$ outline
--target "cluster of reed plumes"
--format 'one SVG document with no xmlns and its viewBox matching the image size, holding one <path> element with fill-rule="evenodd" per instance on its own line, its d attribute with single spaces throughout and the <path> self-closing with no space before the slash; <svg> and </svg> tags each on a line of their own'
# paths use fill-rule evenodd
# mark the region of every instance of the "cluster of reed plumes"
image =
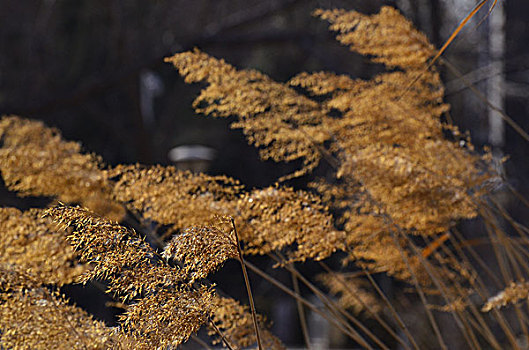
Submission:
<svg viewBox="0 0 529 350">
<path fill-rule="evenodd" d="M 64 141 L 59 132 L 38 122 L 7 115 L 0 120 L 0 170 L 7 187 L 23 196 L 45 196 L 55 199 L 48 208 L 22 212 L 13 208 L 1 208 L 0 315 L 0 347 L 22 349 L 170 349 L 192 338 L 206 346 L 195 334 L 202 327 L 206 327 L 213 343 L 233 349 L 255 346 L 261 349 L 283 349 L 282 343 L 268 330 L 269 323 L 254 304 L 247 268 L 296 299 L 301 316 L 305 308 L 319 314 L 359 346 L 368 349 L 446 349 L 460 346 L 470 349 L 522 348 L 528 337 L 529 312 L 520 302 L 528 299 L 527 228 L 513 220 L 492 193 L 499 181 L 487 151 L 480 154 L 457 128 L 442 121 L 450 106 L 443 102 L 443 88 L 437 70 L 430 63 L 438 51 L 394 8 L 383 7 L 379 13 L 371 16 L 339 10 L 314 12 L 329 23 L 341 43 L 387 67 L 387 71 L 367 81 L 327 72 L 303 73 L 282 84 L 254 70 L 240 70 L 197 49 L 167 58 L 187 81 L 207 84 L 193 104 L 197 112 L 216 117 L 236 117 L 231 127 L 242 129 L 249 142 L 259 148 L 263 160 L 299 161 L 300 168 L 269 188 L 247 189 L 234 178 L 178 171 L 174 167 L 131 165 L 107 166 L 95 155 L 82 153 L 79 143 Z M 105 281 L 108 291 L 124 309 L 117 326 L 110 327 L 95 319 L 61 295 L 61 286 L 72 283 L 89 283 L 94 280 Z M 229 259 L 239 260 L 250 300 L 248 307 L 221 292 L 207 278 Z M 294 276 L 292 289 L 245 260 L 245 255 L 265 255 Z M 484 258 L 456 227 L 458 221 L 473 219 L 483 226 L 483 239 L 492 254 Z M 324 161 L 333 172 L 324 179 L 312 179 L 305 190 L 290 188 L 284 183 L 294 177 L 309 176 Z M 308 260 L 318 262 L 325 272 L 311 282 L 295 266 Z M 400 287 L 390 294 L 378 283 L 388 276 Z M 322 301 L 318 306 L 299 293 L 299 283 Z M 329 258 L 343 262 L 341 271 L 333 271 L 324 261 Z M 119 224 L 126 215 L 138 221 L 136 229 Z M 410 317 L 410 300 L 418 303 Z M 517 235 L 505 233 L 509 224 Z M 300 325 L 308 340 L 304 318 Z M 421 337 L 420 330 L 436 336 Z"/>
</svg>

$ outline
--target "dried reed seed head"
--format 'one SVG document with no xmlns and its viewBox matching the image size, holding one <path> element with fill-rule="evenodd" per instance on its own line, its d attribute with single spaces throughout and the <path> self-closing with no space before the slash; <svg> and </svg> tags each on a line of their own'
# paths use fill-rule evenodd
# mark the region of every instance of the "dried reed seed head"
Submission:
<svg viewBox="0 0 529 350">
<path fill-rule="evenodd" d="M 325 273 L 317 276 L 317 279 L 325 285 L 331 294 L 338 297 L 338 305 L 343 308 L 352 310 L 353 313 L 357 315 L 363 313 L 369 316 L 380 313 L 383 309 L 383 303 L 369 290 L 367 281 L 360 278 L 350 276 L 344 273 Z"/>
<path fill-rule="evenodd" d="M 107 171 L 107 176 L 115 181 L 114 192 L 117 200 L 128 203 L 131 209 L 139 211 L 143 216 L 165 225 L 172 225 L 178 238 L 178 232 L 190 227 L 199 227 L 207 222 L 212 222 L 217 215 L 234 216 L 240 237 L 247 244 L 246 252 L 254 254 L 266 254 L 276 249 L 281 249 L 296 244 L 290 258 L 299 262 L 308 258 L 322 259 L 343 248 L 344 234 L 333 228 L 332 217 L 316 197 L 308 193 L 287 188 L 271 187 L 250 192 L 243 192 L 241 187 L 234 179 L 181 172 L 172 167 L 160 167 L 121 166 Z"/>
<path fill-rule="evenodd" d="M 383 7 L 379 14 L 368 16 L 352 11 L 336 10 L 328 11 L 318 10 L 315 14 L 331 22 L 331 29 L 340 32 L 338 40 L 352 49 L 390 67 L 400 66 L 405 71 L 381 74 L 369 82 L 357 81 L 327 73 L 298 75 L 291 83 L 306 88 L 314 94 L 331 93 L 332 97 L 325 102 L 331 108 L 336 108 L 344 113 L 344 118 L 338 118 L 332 132 L 338 140 L 336 148 L 342 150 L 339 176 L 350 175 L 361 180 L 367 191 L 398 226 L 424 234 L 444 232 L 458 219 L 475 217 L 474 192 L 489 176 L 481 165 L 481 158 L 473 155 L 460 148 L 457 144 L 444 139 L 442 125 L 439 117 L 449 108 L 442 101 L 444 91 L 438 73 L 431 69 L 427 70 L 426 60 L 435 54 L 435 50 L 423 34 L 414 29 L 413 25 L 391 7 Z M 405 93 L 401 90 L 409 85 Z M 339 88 L 327 88 L 334 85 Z"/>
<path fill-rule="evenodd" d="M 0 169 L 7 187 L 23 196 L 47 196 L 54 197 L 64 202 L 80 203 L 98 211 L 102 215 L 107 215 L 112 218 L 118 220 L 124 215 L 124 210 L 120 205 L 110 200 L 109 185 L 101 170 L 101 160 L 95 155 L 81 153 L 80 143 L 64 141 L 56 129 L 46 127 L 42 122 L 23 119 L 15 116 L 4 116 L 0 121 L 0 136 L 2 144 L 0 148 Z"/>
<path fill-rule="evenodd" d="M 144 218 L 150 219 L 164 225 L 174 225 L 176 230 L 188 227 L 199 226 L 211 221 L 215 215 L 232 215 L 230 202 L 238 196 L 242 187 L 236 180 L 222 176 L 210 176 L 203 174 L 195 174 L 185 171 L 180 171 L 173 167 L 164 167 L 160 166 L 144 167 L 136 165 L 134 166 L 119 166 L 106 172 L 106 176 L 114 182 L 113 194 L 116 200 L 127 204 L 129 208 L 140 212 Z"/>
<path fill-rule="evenodd" d="M 474 200 L 482 183 L 490 177 L 483 167 L 483 159 L 469 153 L 454 143 L 444 139 L 440 115 L 447 107 L 441 103 L 442 91 L 438 75 L 433 72 L 424 73 L 408 94 L 402 97 L 402 89 L 415 75 L 404 72 L 378 75 L 372 82 L 353 81 L 349 78 L 328 73 L 304 74 L 293 79 L 294 84 L 318 90 L 329 90 L 326 86 L 339 85 L 331 97 L 323 102 L 342 111 L 344 117 L 331 119 L 327 125 L 337 141 L 329 145 L 340 161 L 337 176 L 355 183 L 360 180 L 363 185 L 363 191 L 368 191 L 369 195 L 399 226 L 420 232 L 433 233 L 443 232 L 458 219 L 476 216 Z M 431 86 L 440 86 L 435 91 Z"/>
<path fill-rule="evenodd" d="M 370 16 L 354 11 L 349 11 L 341 9 L 327 10 L 316 10 L 313 14 L 331 23 L 330 29 L 341 33 L 336 37 L 342 44 L 350 46 L 351 50 L 364 55 L 373 56 L 372 61 L 382 63 L 391 68 L 398 67 L 406 69 L 423 67 L 428 59 L 434 56 L 436 52 L 434 47 L 428 41 L 425 35 L 417 30 L 412 23 L 400 14 L 398 10 L 388 6 L 383 6 L 379 13 Z"/>
<path fill-rule="evenodd" d="M 103 322 L 96 321 L 84 311 L 77 307 L 69 304 L 64 298 L 48 291 L 43 288 L 32 290 L 22 290 L 0 295 L 0 339 L 3 348 L 15 349 L 126 349 L 121 343 L 113 329 L 105 326 Z"/>
<path fill-rule="evenodd" d="M 325 110 L 316 102 L 298 93 L 287 85 L 275 82 L 267 76 L 254 70 L 237 70 L 232 66 L 195 49 L 196 50 L 175 55 L 165 60 L 175 66 L 188 83 L 204 81 L 209 84 L 194 102 L 194 106 L 197 112 L 216 117 L 238 116 L 239 120 L 231 124 L 233 128 L 241 128 L 251 144 L 260 147 L 260 154 L 263 159 L 272 159 L 276 161 L 284 161 L 303 160 L 303 168 L 286 177 L 299 176 L 316 167 L 322 157 L 316 148 L 330 138 L 324 129 L 318 127 L 325 115 Z"/>
<path fill-rule="evenodd" d="M 140 348 L 151 349 L 160 349 L 170 346 L 177 346 L 187 341 L 192 334 L 197 332 L 202 325 L 207 322 L 213 303 L 214 294 L 212 288 L 203 286 L 195 290 L 185 287 L 181 287 L 174 291 L 161 291 L 130 305 L 124 315 L 120 316 L 126 335 L 144 343 Z"/>
<path fill-rule="evenodd" d="M 0 292 L 7 292 L 18 291 L 26 289 L 30 289 L 40 287 L 44 283 L 42 279 L 28 271 L 27 269 L 15 264 L 11 263 L 0 262 Z"/>
<path fill-rule="evenodd" d="M 459 297 L 453 301 L 448 304 L 444 305 L 428 305 L 429 308 L 435 310 L 443 312 L 451 313 L 456 312 L 463 312 L 469 305 L 468 301 L 464 298 L 463 297 Z"/>
<path fill-rule="evenodd" d="M 132 339 L 137 349 L 149 349 L 181 344 L 207 320 L 213 293 L 212 288 L 204 287 L 195 290 L 185 286 L 182 282 L 187 282 L 190 278 L 178 268 L 170 267 L 164 260 L 157 258 L 156 252 L 133 231 L 103 218 L 95 216 L 91 211 L 78 207 L 68 207 L 61 205 L 47 210 L 46 214 L 63 226 L 72 229 L 68 240 L 80 251 L 81 259 L 94 265 L 93 271 L 83 276 L 83 282 L 93 278 L 107 278 L 110 285 L 108 291 L 119 294 L 123 301 L 133 301 L 121 318 L 124 330 L 123 339 Z"/>
<path fill-rule="evenodd" d="M 237 222 L 238 231 L 242 240 L 247 243 L 247 251 L 251 253 L 265 254 L 291 246 L 291 250 L 288 257 L 292 261 L 303 261 L 307 259 L 321 260 L 344 247 L 344 234 L 335 229 L 332 222 L 332 217 L 321 203 L 317 197 L 302 191 L 295 191 L 290 188 L 269 187 L 261 190 L 255 190 L 242 196 L 237 203 L 237 210 L 239 214 Z"/>
<path fill-rule="evenodd" d="M 74 251 L 66 239 L 66 235 L 58 230 L 55 224 L 48 218 L 42 218 L 44 210 L 34 209 L 22 212 L 14 208 L 0 208 L 0 228 L 2 235 L 0 242 L 0 256 L 2 256 L 2 263 L 16 265 L 18 269 L 26 272 L 42 284 L 54 284 L 61 285 L 71 283 L 83 273 L 87 271 L 88 266 L 80 264 Z"/>
<path fill-rule="evenodd" d="M 310 127 L 325 131 L 324 138 L 313 137 L 306 131 L 301 141 L 296 134 L 306 126 L 305 122 L 281 126 L 282 137 L 287 143 L 276 142 L 272 144 L 255 142 L 270 157 L 276 160 L 289 160 L 290 149 L 305 150 L 295 156 L 304 157 L 308 165 L 302 171 L 308 171 L 320 161 L 322 142 L 327 141 L 328 149 L 339 162 L 337 176 L 362 184 L 370 209 L 376 207 L 379 214 L 387 215 L 390 222 L 413 234 L 438 234 L 449 228 L 459 219 L 473 218 L 476 214 L 475 198 L 481 194 L 478 190 L 490 175 L 480 158 L 444 139 L 440 115 L 449 108 L 442 103 L 443 91 L 439 76 L 435 70 L 426 70 L 426 58 L 436 51 L 418 31 L 392 8 L 383 8 L 379 15 L 367 16 L 342 11 L 318 12 L 324 17 L 339 24 L 334 28 L 352 35 L 348 43 L 360 52 L 378 57 L 390 66 L 400 65 L 405 71 L 381 74 L 370 81 L 353 80 L 343 75 L 339 76 L 330 73 L 302 74 L 292 79 L 289 84 L 303 87 L 315 95 L 327 95 L 322 103 L 311 100 L 309 105 L 320 104 L 317 118 L 300 119 L 310 122 Z M 265 120 L 267 126 L 273 118 L 268 115 L 276 107 L 268 99 L 280 99 L 272 93 L 261 99 L 251 97 L 252 112 L 240 110 L 247 100 L 232 102 L 241 91 L 252 91 L 256 82 L 274 85 L 265 91 L 279 91 L 281 85 L 254 71 L 238 71 L 221 60 L 216 60 L 197 50 L 180 54 L 169 59 L 190 82 L 206 80 L 210 84 L 197 100 L 197 104 L 207 106 L 205 112 L 219 116 L 237 115 L 239 119 L 236 125 L 242 127 L 252 138 L 260 132 L 255 123 Z M 390 49 L 380 52 L 353 38 L 372 28 L 376 35 L 392 33 L 386 45 L 394 45 L 395 53 Z M 403 44 L 422 47 L 412 64 L 397 54 Z M 281 122 L 304 109 L 296 104 L 281 105 L 291 112 L 280 114 Z M 381 219 L 367 217 L 369 224 L 387 228 L 388 224 L 375 223 Z M 342 117 L 330 117 L 327 112 L 334 108 L 342 112 Z M 416 81 L 404 94 L 402 89 L 411 81 Z"/>
<path fill-rule="evenodd" d="M 351 250 L 345 259 L 343 264 L 352 261 L 374 273 L 384 272 L 393 277 L 403 281 L 412 282 L 414 277 L 422 285 L 431 285 L 431 279 L 418 257 L 408 247 L 405 239 L 395 240 L 391 233 L 374 234 L 370 235 L 366 233 L 363 238 L 357 237 L 357 245 L 351 245 Z"/>
<path fill-rule="evenodd" d="M 180 233 L 176 234 L 166 246 L 162 255 L 167 259 L 171 258 L 177 260 L 183 264 L 183 271 L 188 277 L 191 284 L 195 281 L 206 277 L 212 272 L 216 271 L 227 259 L 234 258 L 238 258 L 238 254 L 237 245 L 235 237 L 230 229 L 222 228 L 215 226 L 191 227 L 184 230 Z"/>
<path fill-rule="evenodd" d="M 162 290 L 172 290 L 177 286 L 183 283 L 189 283 L 189 275 L 181 268 L 153 262 L 151 262 L 132 267 L 127 267 L 109 278 L 110 282 L 106 293 L 118 295 L 124 303 L 146 295 L 155 294 Z"/>
<path fill-rule="evenodd" d="M 519 282 L 512 282 L 505 289 L 494 296 L 489 298 L 483 306 L 481 310 L 483 312 L 488 312 L 495 308 L 500 308 L 506 306 L 510 304 L 514 304 L 520 301 L 529 297 L 529 282 L 523 280 Z"/>
<path fill-rule="evenodd" d="M 67 239 L 79 253 L 81 260 L 93 264 L 93 269 L 83 275 L 80 281 L 85 282 L 94 278 L 110 278 L 121 273 L 123 270 L 136 268 L 145 265 L 152 265 L 151 261 L 155 255 L 154 251 L 135 231 L 103 218 L 99 217 L 89 210 L 78 207 L 70 207 L 62 205 L 57 206 L 46 210 L 46 216 L 51 218 L 65 229 L 70 228 L 71 232 Z"/>
<path fill-rule="evenodd" d="M 341 32 L 339 40 L 361 54 L 373 56 L 376 62 L 384 63 L 389 67 L 399 66 L 403 71 L 380 74 L 370 81 L 354 80 L 346 76 L 323 72 L 311 74 L 301 73 L 288 83 L 304 88 L 310 94 L 323 97 L 326 108 L 339 110 L 343 116 L 330 120 L 326 125 L 336 141 L 328 146 L 340 163 L 337 175 L 345 183 L 353 184 L 345 189 L 322 186 L 320 193 L 327 198 L 325 203 L 339 210 L 338 223 L 344 225 L 348 243 L 354 253 L 349 260 L 362 259 L 368 261 L 367 266 L 377 271 L 383 271 L 406 279 L 412 276 L 402 257 L 403 251 L 411 257 L 415 254 L 402 246 L 396 246 L 390 232 L 401 231 L 414 235 L 440 235 L 454 225 L 457 220 L 473 218 L 477 215 L 477 199 L 486 192 L 483 185 L 490 179 L 492 172 L 488 166 L 487 155 L 480 157 L 471 153 L 474 147 L 462 148 L 457 143 L 446 140 L 442 131 L 451 130 L 455 138 L 461 137 L 457 128 L 441 124 L 440 117 L 449 107 L 442 102 L 444 90 L 437 71 L 427 68 L 427 59 L 435 54 L 434 47 L 427 43 L 426 37 L 415 30 L 411 24 L 394 9 L 385 7 L 379 14 L 371 16 L 341 10 L 327 11 L 318 10 L 316 14 L 332 23 L 331 29 Z M 336 195 L 326 195 L 330 188 L 336 194 L 346 194 L 335 203 Z M 408 51 L 418 49 L 417 55 Z M 425 272 L 418 263 L 417 268 Z M 407 86 L 406 94 L 402 89 Z"/>
<path fill-rule="evenodd" d="M 255 344 L 257 340 L 255 334 L 253 319 L 248 306 L 244 306 L 234 299 L 225 297 L 215 296 L 213 302 L 211 320 L 222 333 L 231 345 L 238 349 L 249 347 Z M 286 349 L 282 342 L 277 338 L 267 329 L 266 320 L 259 313 L 257 316 L 262 344 L 265 349 L 278 350 Z M 219 344 L 223 341 L 210 324 L 208 328 L 208 334 L 216 336 L 215 344 Z"/>
</svg>

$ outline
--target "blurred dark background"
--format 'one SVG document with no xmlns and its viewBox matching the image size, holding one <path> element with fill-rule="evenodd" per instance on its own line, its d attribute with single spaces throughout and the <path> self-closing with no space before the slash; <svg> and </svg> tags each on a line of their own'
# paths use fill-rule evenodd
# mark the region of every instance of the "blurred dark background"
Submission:
<svg viewBox="0 0 529 350">
<path fill-rule="evenodd" d="M 397 7 L 439 47 L 478 1 L 462 0 L 406 0 L 392 1 L 370 0 L 268 0 L 128 0 L 2 0 L 0 4 L 0 114 L 13 114 L 40 120 L 61 130 L 66 139 L 80 141 L 86 151 L 98 153 L 110 165 L 122 163 L 171 164 L 168 152 L 176 146 L 199 145 L 209 147 L 205 168 L 209 174 L 225 174 L 239 179 L 250 188 L 273 184 L 279 177 L 291 171 L 295 165 L 259 161 L 257 149 L 247 145 L 241 131 L 229 129 L 229 120 L 221 120 L 195 115 L 190 105 L 202 86 L 185 84 L 179 74 L 163 58 L 177 52 L 197 47 L 238 67 L 259 69 L 279 81 L 285 81 L 300 72 L 327 70 L 367 79 L 382 69 L 337 43 L 325 23 L 310 15 L 315 8 L 346 8 L 374 14 L 382 4 Z M 492 15 L 480 24 L 488 8 L 479 12 L 444 56 L 493 104 L 503 110 L 525 130 L 529 131 L 528 109 L 529 87 L 529 2 L 521 0 L 500 1 Z M 503 122 L 502 118 L 473 92 L 452 71 L 440 66 L 447 87 L 446 98 L 452 105 L 451 116 L 457 125 L 470 132 L 476 146 L 490 145 L 498 157 L 509 155 L 510 159 L 498 169 L 505 173 L 510 184 L 526 197 L 529 193 L 528 142 Z M 24 207 L 34 204 L 33 199 L 20 200 L 2 188 L 0 192 L 0 204 Z M 526 221 L 520 203 L 506 195 L 506 204 L 520 221 Z M 290 343 L 300 342 L 300 335 L 287 333 L 281 336 Z"/>
</svg>

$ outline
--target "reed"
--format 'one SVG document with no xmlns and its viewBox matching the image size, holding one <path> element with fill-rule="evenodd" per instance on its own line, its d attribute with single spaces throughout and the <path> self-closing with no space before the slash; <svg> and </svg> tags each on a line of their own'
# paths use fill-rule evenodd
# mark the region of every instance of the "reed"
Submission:
<svg viewBox="0 0 529 350">
<path fill-rule="evenodd" d="M 497 184 L 504 180 L 495 172 L 490 152 L 476 150 L 467 136 L 441 118 L 450 108 L 443 99 L 444 89 L 435 62 L 461 29 L 439 51 L 406 19 L 392 7 L 384 7 L 374 16 L 340 10 L 318 10 L 313 14 L 329 22 L 340 43 L 388 68 L 368 81 L 328 72 L 300 73 L 285 84 L 254 70 L 240 70 L 197 49 L 166 58 L 189 83 L 206 83 L 193 105 L 198 113 L 217 118 L 232 118 L 231 128 L 242 129 L 249 143 L 259 148 L 261 157 L 279 162 L 299 161 L 300 168 L 268 188 L 247 189 L 234 178 L 180 171 L 170 166 L 106 165 L 99 156 L 83 153 L 78 143 L 64 140 L 59 131 L 36 121 L 5 115 L 0 121 L 0 170 L 7 187 L 22 196 L 52 196 L 49 208 L 23 212 L 12 208 L 1 208 L 0 317 L 0 347 L 22 349 L 170 349 L 186 342 L 205 326 L 214 343 L 234 349 L 256 346 L 260 349 L 284 349 L 284 345 L 268 330 L 269 323 L 255 304 L 247 268 L 295 299 L 302 319 L 306 308 L 321 315 L 358 346 L 368 349 L 452 349 L 456 333 L 459 345 L 471 349 L 522 348 L 524 339 L 528 341 L 528 228 L 515 221 L 494 197 Z M 89 283 L 94 280 L 105 281 L 108 291 L 124 309 L 115 328 L 98 321 L 60 295 L 58 287 L 72 283 Z M 250 302 L 249 307 L 222 293 L 209 279 L 229 258 L 240 261 Z M 292 275 L 292 289 L 247 261 L 249 255 L 262 255 Z M 458 222 L 478 219 L 484 227 L 479 243 L 469 241 L 458 230 Z M 308 261 L 318 261 L 324 272 L 314 282 L 295 267 Z M 305 189 L 288 187 L 288 180 L 302 175 L 311 180 Z M 333 171 L 327 178 L 316 179 L 312 172 L 325 161 Z M 391 296 L 380 283 L 382 275 L 399 286 Z M 332 257 L 343 264 L 339 271 L 332 270 L 323 260 Z M 483 243 L 493 251 L 493 257 L 481 255 L 474 245 Z M 321 301 L 320 308 L 299 292 L 302 287 Z M 125 225 L 127 216 L 132 216 L 146 232 Z M 303 318 L 300 324 L 307 343 L 310 335 Z M 457 332 L 446 328 L 447 319 Z"/>
</svg>

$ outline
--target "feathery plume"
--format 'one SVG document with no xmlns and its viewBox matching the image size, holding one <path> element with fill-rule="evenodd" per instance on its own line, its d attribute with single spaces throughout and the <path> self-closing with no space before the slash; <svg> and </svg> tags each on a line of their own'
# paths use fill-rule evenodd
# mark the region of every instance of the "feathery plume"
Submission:
<svg viewBox="0 0 529 350">
<path fill-rule="evenodd" d="M 0 208 L 0 229 L 2 236 L 0 243 L 0 254 L 3 264 L 10 264 L 14 265 L 30 274 L 42 284 L 54 284 L 59 285 L 68 284 L 72 282 L 83 273 L 87 271 L 87 266 L 79 263 L 77 255 L 66 240 L 66 235 L 56 229 L 56 225 L 48 218 L 43 218 L 44 209 L 32 209 L 22 212 L 14 208 Z"/>
<path fill-rule="evenodd" d="M 195 174 L 185 171 L 179 171 L 174 167 L 130 165 L 132 166 L 120 166 L 106 171 L 106 175 L 113 183 L 112 193 L 116 200 L 126 204 L 130 209 L 140 213 L 144 218 L 153 220 L 160 224 L 173 226 L 173 231 L 195 226 L 199 226 L 212 221 L 216 215 L 230 215 L 231 208 L 230 201 L 234 200 L 243 188 L 236 180 L 223 176 L 210 176 L 203 174 Z"/>
<path fill-rule="evenodd" d="M 494 308 L 498 308 L 503 307 L 510 304 L 514 304 L 519 301 L 525 299 L 529 298 L 529 282 L 523 281 L 518 282 L 513 282 L 502 291 L 498 293 L 494 296 L 489 298 L 484 305 L 481 310 L 483 312 L 489 312 Z"/>
<path fill-rule="evenodd" d="M 344 248 L 344 234 L 333 227 L 332 217 L 316 196 L 311 195 L 307 192 L 297 191 L 287 187 L 280 188 L 276 187 L 269 187 L 264 189 L 257 190 L 244 194 L 238 201 L 236 207 L 239 214 L 236 219 L 242 241 L 247 242 L 247 252 L 252 253 L 265 254 L 288 247 L 292 248 L 288 254 L 290 261 L 304 261 L 308 259 L 320 260 L 326 258 L 336 251 Z"/>
<path fill-rule="evenodd" d="M 172 167 L 160 167 L 121 166 L 107 171 L 109 178 L 116 182 L 113 191 L 116 200 L 125 203 L 145 217 L 163 225 L 170 225 L 176 233 L 190 227 L 198 227 L 208 222 L 212 222 L 216 216 L 229 216 L 234 218 L 239 228 L 241 238 L 246 244 L 245 252 L 253 254 L 266 254 L 276 249 L 292 248 L 290 256 L 293 260 L 302 261 L 309 258 L 322 259 L 343 248 L 344 234 L 334 229 L 331 216 L 317 198 L 307 192 L 297 191 L 287 188 L 272 187 L 247 192 L 233 179 L 179 171 Z"/>
<path fill-rule="evenodd" d="M 325 234 L 292 234 L 273 236 L 274 231 L 258 229 L 256 237 L 251 228 L 262 221 L 267 229 L 275 214 L 284 208 L 273 206 L 291 194 L 281 190 L 257 211 L 265 214 L 261 218 L 249 217 L 237 222 L 249 251 L 264 253 L 296 242 L 301 245 L 293 255 L 294 259 L 326 257 L 333 252 L 330 246 L 317 246 L 329 238 L 336 250 L 346 247 L 351 251 L 350 260 L 361 259 L 368 268 L 406 279 L 422 270 L 421 263 L 410 248 L 404 235 L 436 237 L 443 234 L 461 219 L 470 219 L 477 216 L 477 199 L 485 192 L 484 187 L 492 172 L 488 165 L 487 156 L 476 155 L 471 144 L 461 136 L 457 128 L 442 124 L 441 117 L 450 107 L 442 101 L 444 92 L 439 75 L 435 69 L 428 67 L 427 60 L 435 54 L 433 46 L 395 9 L 383 7 L 379 14 L 370 16 L 342 10 L 317 11 L 316 15 L 333 22 L 331 29 L 340 31 L 339 40 L 361 54 L 369 55 L 372 60 L 400 70 L 380 74 L 368 81 L 353 79 L 345 75 L 322 72 L 312 74 L 302 73 L 284 85 L 252 70 L 239 70 L 198 50 L 178 54 L 165 60 L 175 65 L 188 82 L 206 81 L 209 85 L 195 101 L 195 107 L 201 113 L 225 117 L 232 115 L 239 117 L 236 123 L 267 156 L 277 161 L 304 159 L 304 168 L 298 174 L 308 173 L 325 157 L 336 170 L 336 178 L 324 189 L 345 184 L 345 189 L 332 189 L 344 192 L 352 201 L 344 200 L 340 203 L 324 202 L 331 207 L 340 207 L 337 220 L 344 232 L 325 226 Z M 271 142 L 259 142 L 263 129 L 255 126 L 264 120 L 267 125 L 277 125 L 279 132 L 266 131 Z M 274 192 L 266 188 L 240 197 L 253 200 L 252 196 Z M 239 201 L 237 210 L 243 218 L 250 203 Z M 293 219 L 297 227 L 310 227 L 314 217 L 306 221 Z M 284 104 L 283 96 L 293 96 L 298 95 L 295 103 Z M 451 133 L 456 142 L 444 138 L 447 131 Z M 284 207 L 286 211 L 298 204 L 294 200 L 294 205 Z M 314 251 L 304 250 L 315 245 Z M 299 88 L 294 93 L 290 87 Z M 323 216 L 318 222 L 326 222 Z M 277 225 L 289 225 L 288 221 Z"/>
<path fill-rule="evenodd" d="M 183 263 L 183 271 L 189 278 L 191 284 L 195 281 L 206 277 L 212 272 L 218 269 L 227 259 L 234 258 L 238 258 L 237 247 L 235 239 L 229 226 L 220 227 L 220 224 L 210 226 L 194 227 L 186 229 L 182 232 L 174 235 L 170 242 L 166 245 L 162 255 L 167 259 L 171 258 Z"/>
<path fill-rule="evenodd" d="M 22 196 L 48 196 L 56 198 L 62 202 L 77 203 L 88 206 L 102 215 L 118 220 L 124 215 L 124 210 L 120 205 L 110 200 L 108 183 L 102 173 L 101 168 L 101 160 L 95 155 L 81 153 L 80 143 L 64 141 L 57 129 L 47 127 L 41 122 L 24 119 L 14 116 L 4 116 L 0 121 L 0 138 L 2 142 L 0 149 L 0 170 L 7 187 L 11 190 L 16 191 Z"/>
<path fill-rule="evenodd" d="M 238 116 L 239 120 L 231 124 L 231 128 L 241 128 L 251 144 L 260 147 L 261 158 L 287 162 L 299 159 L 303 161 L 303 168 L 284 178 L 300 176 L 317 166 L 322 156 L 316 149 L 331 137 L 319 126 L 323 121 L 325 112 L 318 103 L 298 93 L 286 85 L 274 81 L 267 76 L 254 70 L 238 70 L 221 59 L 216 59 L 196 49 L 195 50 L 174 55 L 165 59 L 176 67 L 187 83 L 206 81 L 209 85 L 195 100 L 193 105 L 198 113 L 220 117 Z"/>
<path fill-rule="evenodd" d="M 129 306 L 125 314 L 120 317 L 125 333 L 141 344 L 140 349 L 162 349 L 169 345 L 176 346 L 187 341 L 191 334 L 196 333 L 202 325 L 208 321 L 212 306 L 213 292 L 212 288 L 203 286 L 197 289 L 191 289 L 184 286 L 171 290 L 161 290 L 148 296 Z"/>
<path fill-rule="evenodd" d="M 69 304 L 67 300 L 42 288 L 33 290 L 22 290 L 0 294 L 0 343 L 4 348 L 17 349 L 102 349 L 127 349 L 120 340 L 115 329 L 105 326 L 103 322 L 96 321 L 84 311 L 77 307 Z"/>
<path fill-rule="evenodd" d="M 400 14 L 395 8 L 388 6 L 383 6 L 378 13 L 370 16 L 354 11 L 349 11 L 341 9 L 327 10 L 315 10 L 314 15 L 330 22 L 330 29 L 340 33 L 337 37 L 338 41 L 363 55 L 370 56 L 374 62 L 382 63 L 391 68 L 398 67 L 407 69 L 412 68 L 421 68 L 425 66 L 428 59 L 436 55 L 436 50 L 423 33 L 415 29 L 414 25 Z"/>
<path fill-rule="evenodd" d="M 213 289 L 209 287 L 201 287 L 193 288 L 189 286 L 189 280 L 193 280 L 197 276 L 187 276 L 180 268 L 171 266 L 133 230 L 97 216 L 84 208 L 60 205 L 47 210 L 46 214 L 63 227 L 72 231 L 67 238 L 79 252 L 81 260 L 93 264 L 93 269 L 82 276 L 81 281 L 85 282 L 94 278 L 106 279 L 109 283 L 108 291 L 117 294 L 125 302 L 132 302 L 120 318 L 123 326 L 123 337 L 132 339 L 139 344 L 137 348 L 144 349 L 161 348 L 171 345 L 176 346 L 184 342 L 206 322 L 211 309 L 209 305 L 213 296 Z"/>
</svg>

